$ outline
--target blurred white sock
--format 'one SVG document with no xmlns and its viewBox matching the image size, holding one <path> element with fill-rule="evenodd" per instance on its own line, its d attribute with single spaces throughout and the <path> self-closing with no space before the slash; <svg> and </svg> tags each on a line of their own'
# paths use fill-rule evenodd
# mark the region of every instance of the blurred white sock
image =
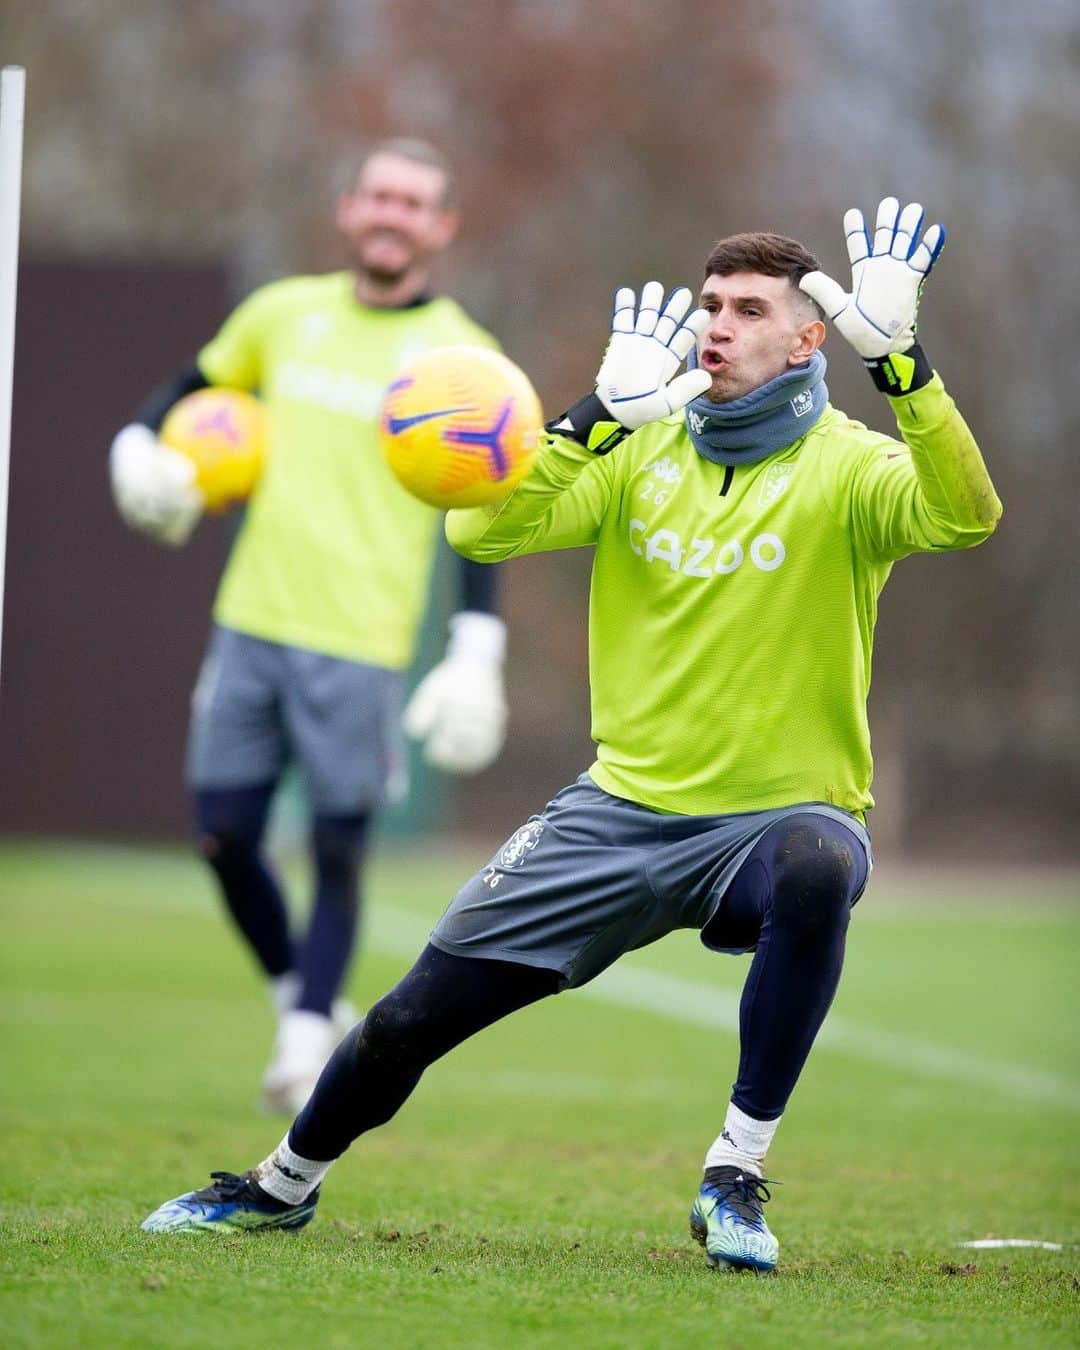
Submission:
<svg viewBox="0 0 1080 1350">
<path fill-rule="evenodd" d="M 304 1105 L 339 1038 L 329 1017 L 304 1010 L 289 1010 L 281 1016 L 271 1061 L 263 1077 L 263 1102 L 267 1109 L 295 1116 Z"/>
<path fill-rule="evenodd" d="M 268 980 L 268 986 L 272 1003 L 279 1017 L 293 1008 L 299 995 L 301 983 L 299 973 L 294 971 L 290 971 L 278 977 L 273 977 Z"/>
</svg>

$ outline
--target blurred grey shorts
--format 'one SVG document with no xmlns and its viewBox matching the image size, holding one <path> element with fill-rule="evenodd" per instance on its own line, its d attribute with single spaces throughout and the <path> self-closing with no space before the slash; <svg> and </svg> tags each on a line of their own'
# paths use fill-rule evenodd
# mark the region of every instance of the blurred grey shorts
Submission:
<svg viewBox="0 0 1080 1350">
<path fill-rule="evenodd" d="M 405 770 L 398 728 L 403 682 L 401 673 L 261 639 L 216 625 L 193 693 L 186 776 L 192 789 L 239 787 L 276 781 L 292 761 L 301 768 L 312 810 L 327 813 L 349 813 L 378 806 Z"/>
<path fill-rule="evenodd" d="M 871 866 L 870 839 L 863 825 L 850 813 L 826 803 L 807 803 L 750 813 L 705 816 L 665 815 L 606 793 L 584 773 L 520 828 L 455 897 L 431 934 L 431 944 L 450 954 L 508 961 L 560 971 L 568 988 L 588 982 L 625 952 L 646 945 L 678 928 L 703 929 L 719 908 L 741 864 L 771 825 L 791 815 L 821 814 L 845 826 L 861 843 Z"/>
</svg>

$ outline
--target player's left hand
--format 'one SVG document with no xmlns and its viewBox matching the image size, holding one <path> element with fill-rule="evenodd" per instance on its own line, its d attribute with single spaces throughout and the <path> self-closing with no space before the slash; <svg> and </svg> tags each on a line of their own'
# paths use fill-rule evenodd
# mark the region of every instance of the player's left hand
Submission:
<svg viewBox="0 0 1080 1350">
<path fill-rule="evenodd" d="M 862 212 L 857 207 L 846 211 L 843 222 L 852 269 L 851 291 L 847 293 L 837 281 L 820 271 L 810 272 L 801 279 L 800 288 L 823 309 L 841 334 L 868 363 L 894 353 L 907 352 L 916 342 L 917 309 L 923 286 L 945 243 L 945 230 L 940 224 L 931 225 L 919 239 L 925 212 L 920 204 L 912 203 L 902 208 L 896 197 L 886 197 L 878 206 L 875 232 L 871 242 Z"/>
<path fill-rule="evenodd" d="M 676 371 L 691 351 L 710 319 L 702 308 L 687 314 L 692 298 L 689 288 L 679 286 L 665 300 L 662 284 L 651 280 L 643 286 L 639 302 L 634 290 L 625 286 L 616 291 L 610 340 L 596 380 L 596 395 L 620 425 L 631 431 L 676 411 L 709 388 L 711 381 L 707 373 L 697 368 L 676 376 Z"/>
<path fill-rule="evenodd" d="M 451 636 L 444 659 L 425 676 L 411 698 L 403 716 L 404 729 L 411 737 L 424 743 L 423 756 L 427 762 L 447 772 L 460 774 L 477 773 L 492 764 L 504 744 L 507 713 L 502 674 L 505 645 L 505 624 L 493 614 L 463 611 L 450 619 Z"/>
</svg>

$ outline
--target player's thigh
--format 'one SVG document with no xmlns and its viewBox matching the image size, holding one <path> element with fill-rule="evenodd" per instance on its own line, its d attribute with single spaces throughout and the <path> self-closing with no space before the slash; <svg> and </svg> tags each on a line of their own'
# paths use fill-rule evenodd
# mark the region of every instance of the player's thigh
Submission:
<svg viewBox="0 0 1080 1350">
<path fill-rule="evenodd" d="M 403 759 L 400 724 L 404 677 L 398 672 L 295 648 L 286 650 L 287 674 L 283 696 L 283 712 L 290 748 L 302 771 L 313 811 L 334 814 L 369 811 L 385 801 L 392 780 L 400 773 Z"/>
<path fill-rule="evenodd" d="M 279 677 L 279 653 L 275 645 L 226 628 L 214 628 L 192 697 L 187 756 L 187 781 L 193 789 L 234 787 L 273 781 L 280 775 L 288 756 L 277 688 Z"/>
<path fill-rule="evenodd" d="M 583 776 L 511 835 L 490 861 L 465 883 L 439 921 L 430 939 L 435 946 L 454 955 L 512 962 L 559 972 L 567 986 L 579 986 L 597 975 L 657 925 L 657 901 L 647 882 L 645 861 L 655 838 L 654 814 L 608 796 Z"/>
</svg>

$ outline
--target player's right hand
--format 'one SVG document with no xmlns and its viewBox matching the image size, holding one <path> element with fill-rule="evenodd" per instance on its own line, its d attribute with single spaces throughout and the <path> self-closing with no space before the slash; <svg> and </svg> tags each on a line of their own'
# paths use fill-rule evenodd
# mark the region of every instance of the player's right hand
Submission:
<svg viewBox="0 0 1080 1350">
<path fill-rule="evenodd" d="M 162 445 L 149 427 L 133 422 L 122 429 L 113 440 L 110 453 L 110 476 L 113 498 L 120 514 L 127 524 L 164 544 L 179 546 L 188 539 L 204 508 L 203 495 L 195 484 L 195 465 L 184 456 Z"/>
<path fill-rule="evenodd" d="M 914 202 L 902 208 L 896 197 L 886 197 L 879 204 L 872 239 L 861 210 L 853 208 L 845 212 L 843 224 L 852 271 L 851 291 L 845 291 L 838 281 L 818 270 L 805 274 L 800 281 L 800 289 L 817 303 L 865 362 L 878 361 L 891 354 L 906 352 L 915 344 L 918 306 L 923 287 L 945 243 L 945 230 L 940 224 L 931 225 L 920 238 L 924 217 L 923 206 Z"/>
<path fill-rule="evenodd" d="M 642 288 L 640 302 L 632 288 L 623 287 L 616 291 L 611 336 L 596 382 L 596 395 L 614 419 L 630 431 L 677 411 L 709 388 L 712 381 L 707 373 L 697 368 L 676 376 L 676 371 L 691 351 L 710 320 L 706 311 L 697 308 L 687 315 L 692 298 L 689 288 L 679 287 L 665 299 L 662 284 L 651 280 Z"/>
</svg>

